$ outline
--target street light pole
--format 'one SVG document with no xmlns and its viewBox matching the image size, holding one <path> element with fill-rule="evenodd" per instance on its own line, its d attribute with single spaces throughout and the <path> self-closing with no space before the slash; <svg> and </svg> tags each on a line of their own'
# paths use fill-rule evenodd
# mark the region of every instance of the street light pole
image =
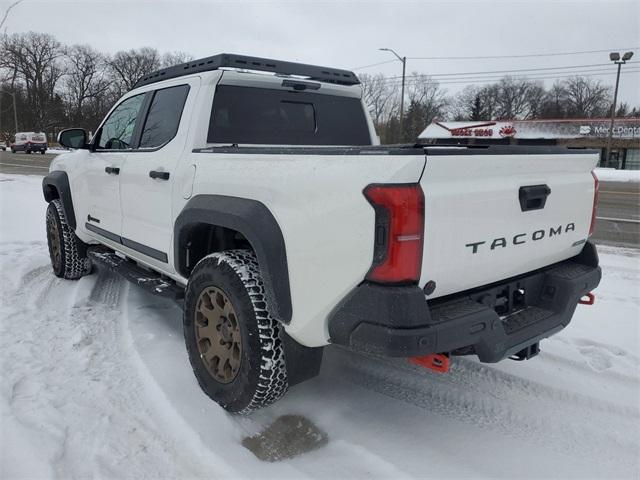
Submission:
<svg viewBox="0 0 640 480">
<path fill-rule="evenodd" d="M 610 52 L 610 60 L 617 64 L 617 73 L 615 86 L 613 103 L 611 111 L 611 118 L 605 159 L 606 165 L 607 167 L 611 159 L 611 150 L 613 131 L 617 103 L 617 99 L 621 69 L 621 66 L 633 57 L 633 52 L 626 52 L 621 58 L 619 52 Z"/>
<path fill-rule="evenodd" d="M 406 57 L 402 57 L 393 50 L 389 48 L 381 48 L 378 50 L 384 51 L 388 51 L 394 54 L 397 58 L 402 64 L 402 77 L 401 92 L 400 119 L 401 131 L 404 135 L 404 107 L 405 87 L 406 65 Z"/>
</svg>

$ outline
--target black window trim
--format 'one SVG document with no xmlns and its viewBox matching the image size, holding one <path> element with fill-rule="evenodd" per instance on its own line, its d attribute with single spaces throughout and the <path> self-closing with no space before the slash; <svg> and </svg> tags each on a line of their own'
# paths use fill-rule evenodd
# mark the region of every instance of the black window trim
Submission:
<svg viewBox="0 0 640 480">
<path fill-rule="evenodd" d="M 143 116 L 144 120 L 141 125 L 138 131 L 134 131 L 135 141 L 134 143 L 135 147 L 135 151 L 144 152 L 152 152 L 157 151 L 169 144 L 176 136 L 181 124 L 185 106 L 191 89 L 189 83 L 183 83 L 185 84 L 173 85 L 151 91 L 151 95 L 149 97 L 148 103 L 143 104 L 144 112 Z M 140 148 L 140 144 L 148 118 L 149 113 L 157 92 L 172 88 L 183 87 L 186 86 L 187 88 L 185 100 L 182 106 L 178 120 L 178 127 L 171 138 L 170 138 L 161 145 L 156 147 L 144 148 Z"/>
<path fill-rule="evenodd" d="M 95 148 L 93 151 L 103 153 L 116 153 L 153 152 L 158 151 L 170 143 L 176 136 L 180 126 L 185 107 L 191 88 L 190 84 L 186 83 L 168 86 L 145 92 L 125 98 L 110 112 L 112 113 L 124 102 L 139 95 L 145 95 L 135 124 L 132 136 L 132 143 L 133 147 L 128 149 L 105 149 Z M 153 99 L 157 91 L 183 86 L 187 86 L 187 94 L 178 121 L 178 128 L 172 137 L 160 146 L 149 148 L 139 148 L 139 146 Z M 98 129 L 100 135 L 95 136 L 92 142 L 97 147 L 96 142 L 99 142 L 102 129 L 104 125 L 111 115 L 108 115 Z"/>
</svg>

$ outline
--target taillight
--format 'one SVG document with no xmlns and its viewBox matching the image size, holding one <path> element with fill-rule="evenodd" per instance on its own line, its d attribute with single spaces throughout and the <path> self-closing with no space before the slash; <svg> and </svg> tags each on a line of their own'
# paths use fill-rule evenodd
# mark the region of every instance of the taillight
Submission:
<svg viewBox="0 0 640 480">
<path fill-rule="evenodd" d="M 596 218 L 597 207 L 599 199 L 599 181 L 594 171 L 591 172 L 594 180 L 594 197 L 592 211 L 592 215 L 591 222 L 589 230 L 589 236 L 591 236 L 595 230 Z"/>
<path fill-rule="evenodd" d="M 365 188 L 363 193 L 376 211 L 375 232 L 374 257 L 372 266 L 366 277 L 369 281 L 385 283 L 415 283 L 419 280 L 421 269 L 423 249 L 424 221 L 424 194 L 419 184 L 394 184 L 386 185 L 372 184 Z"/>
</svg>

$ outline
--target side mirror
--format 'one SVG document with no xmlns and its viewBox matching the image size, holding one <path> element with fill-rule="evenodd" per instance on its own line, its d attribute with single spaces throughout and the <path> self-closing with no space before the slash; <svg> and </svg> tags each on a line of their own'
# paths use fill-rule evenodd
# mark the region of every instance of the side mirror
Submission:
<svg viewBox="0 0 640 480">
<path fill-rule="evenodd" d="M 87 134 L 85 130 L 80 128 L 73 128 L 71 129 L 66 129 L 59 132 L 58 137 L 58 143 L 62 146 L 66 148 L 79 149 L 88 148 L 87 143 Z"/>
</svg>

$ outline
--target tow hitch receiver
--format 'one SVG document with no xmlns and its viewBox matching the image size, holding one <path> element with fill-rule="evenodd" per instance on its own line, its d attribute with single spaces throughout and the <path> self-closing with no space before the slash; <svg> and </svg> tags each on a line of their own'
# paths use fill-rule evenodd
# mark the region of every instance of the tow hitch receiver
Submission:
<svg viewBox="0 0 640 480">
<path fill-rule="evenodd" d="M 446 373 L 449 371 L 450 363 L 449 355 L 442 353 L 440 354 L 432 354 L 421 356 L 409 357 L 409 361 L 414 364 L 427 368 L 439 373 Z"/>
<path fill-rule="evenodd" d="M 539 342 L 537 342 L 521 350 L 515 354 L 509 357 L 511 360 L 522 361 L 527 360 L 537 355 L 540 351 Z"/>
<path fill-rule="evenodd" d="M 595 295 L 592 293 L 588 293 L 579 299 L 579 304 L 588 305 L 593 305 L 595 302 Z"/>
</svg>

